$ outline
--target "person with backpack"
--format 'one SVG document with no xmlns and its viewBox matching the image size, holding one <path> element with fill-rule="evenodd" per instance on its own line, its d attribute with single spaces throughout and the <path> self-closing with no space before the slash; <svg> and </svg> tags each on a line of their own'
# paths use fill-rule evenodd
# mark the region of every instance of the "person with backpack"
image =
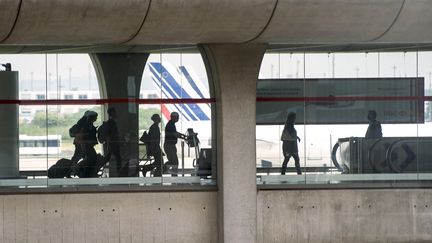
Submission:
<svg viewBox="0 0 432 243">
<path fill-rule="evenodd" d="M 145 132 L 144 133 L 140 140 L 146 144 L 147 152 L 147 156 L 154 156 L 154 161 L 151 165 L 146 165 L 143 169 L 143 174 L 145 175 L 147 171 L 151 171 L 151 170 L 155 169 L 154 174 L 155 177 L 162 177 L 163 158 L 163 154 L 160 145 L 160 137 L 161 133 L 160 130 L 159 125 L 161 121 L 161 117 L 157 114 L 153 114 L 151 119 L 154 123 L 151 126 L 146 137 Z"/>
<path fill-rule="evenodd" d="M 75 147 L 74 153 L 71 159 L 71 160 L 75 165 L 84 157 L 83 140 L 83 134 L 82 129 L 84 126 L 87 120 L 86 113 L 89 111 L 85 111 L 87 112 L 78 120 L 76 124 L 72 126 L 69 130 L 69 134 L 73 139 L 73 143 Z"/>
<path fill-rule="evenodd" d="M 74 170 L 79 170 L 74 172 L 80 177 L 91 177 L 97 172 L 93 171 L 97 169 L 95 169 L 97 154 L 94 148 L 95 145 L 98 144 L 96 136 L 97 132 L 94 122 L 97 120 L 98 114 L 94 111 L 89 110 L 84 113 L 84 115 L 69 131 L 70 135 L 74 135 L 75 152 L 71 160 L 74 162 L 82 158 L 84 159 L 78 164 Z"/>
<path fill-rule="evenodd" d="M 84 153 L 86 159 L 90 159 L 92 161 L 96 159 L 96 152 L 94 148 L 94 146 L 98 144 L 96 136 L 97 132 L 95 125 L 94 127 L 94 123 L 97 119 L 98 115 L 99 114 L 94 111 L 88 111 L 85 113 L 86 119 L 87 117 L 86 122 L 83 127 L 83 135 L 84 141 L 83 145 Z"/>
<path fill-rule="evenodd" d="M 117 117 L 117 113 L 114 107 L 110 107 L 107 112 L 109 117 L 109 119 L 100 126 L 98 130 L 98 136 L 99 142 L 103 143 L 103 149 L 106 161 L 110 161 L 112 154 L 115 158 L 115 164 L 110 163 L 110 176 L 112 177 L 118 174 L 121 168 L 122 164 L 122 160 L 120 150 L 120 142 L 119 133 L 116 121 Z"/>
</svg>

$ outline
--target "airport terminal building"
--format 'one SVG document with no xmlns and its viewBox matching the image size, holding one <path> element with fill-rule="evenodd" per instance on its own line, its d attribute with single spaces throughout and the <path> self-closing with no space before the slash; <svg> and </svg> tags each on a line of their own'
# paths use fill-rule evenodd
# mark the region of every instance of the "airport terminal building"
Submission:
<svg viewBox="0 0 432 243">
<path fill-rule="evenodd" d="M 432 68 L 431 2 L 423 0 L 237 0 L 233 1 L 131 0 L 116 1 L 0 0 L 0 242 L 246 242 L 432 242 Z"/>
</svg>

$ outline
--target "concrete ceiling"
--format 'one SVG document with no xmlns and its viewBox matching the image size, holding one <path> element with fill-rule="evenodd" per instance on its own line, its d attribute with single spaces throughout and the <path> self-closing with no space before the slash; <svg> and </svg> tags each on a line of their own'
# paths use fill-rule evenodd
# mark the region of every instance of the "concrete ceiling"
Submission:
<svg viewBox="0 0 432 243">
<path fill-rule="evenodd" d="M 380 49 L 417 48 L 429 49 L 432 42 L 432 31 L 428 31 L 432 23 L 432 1 L 428 0 L 234 0 L 85 0 L 0 0 L 0 53 L 45 52 L 141 52 L 165 49 L 179 49 L 190 50 L 193 45 L 204 43 L 234 43 L 257 42 L 269 43 L 270 49 L 289 51 L 376 50 Z"/>
</svg>

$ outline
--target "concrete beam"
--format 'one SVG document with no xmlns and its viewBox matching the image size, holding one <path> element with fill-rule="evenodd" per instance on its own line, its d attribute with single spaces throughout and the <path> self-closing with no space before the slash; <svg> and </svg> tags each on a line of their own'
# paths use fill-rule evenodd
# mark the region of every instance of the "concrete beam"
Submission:
<svg viewBox="0 0 432 243">
<path fill-rule="evenodd" d="M 19 0 L 0 0 L 0 43 L 5 39 L 7 38 L 12 29 L 14 25 L 15 19 L 17 18 L 20 2 Z"/>
<path fill-rule="evenodd" d="M 217 156 L 218 170 L 217 181 L 219 189 L 219 242 L 245 242 L 252 243 L 256 241 L 256 165 L 255 116 L 256 84 L 261 62 L 266 48 L 265 44 L 243 44 L 239 45 L 206 45 L 202 47 L 202 53 L 209 77 L 215 87 L 216 109 L 216 120 Z"/>
<path fill-rule="evenodd" d="M 288 43 L 327 43 L 362 42 L 370 40 L 377 37 L 383 33 L 389 28 L 396 17 L 402 5 L 403 0 L 383 0 L 379 1 L 371 0 L 345 0 L 341 1 L 327 0 L 291 0 L 287 1 L 279 1 L 276 10 L 268 27 L 258 40 L 265 42 Z"/>
<path fill-rule="evenodd" d="M 406 0 L 401 12 L 391 29 L 382 36 L 381 38 L 376 41 L 386 43 L 394 41 L 409 43 L 417 43 L 430 42 L 432 39 L 432 32 L 428 30 L 432 24 L 432 18 L 429 16 L 432 11 L 432 2 L 427 0 Z"/>
<path fill-rule="evenodd" d="M 218 1 L 206 0 L 187 1 L 183 0 L 162 0 L 158 1 L 142 0 L 107 1 L 103 0 L 90 1 L 82 0 L 71 1 L 67 0 L 36 0 L 30 1 L 0 0 L 0 43 L 15 45 L 96 45 L 107 44 L 156 45 L 184 45 L 204 43 L 241 43 L 251 41 L 262 43 L 300 44 L 385 43 L 432 43 L 432 35 L 427 31 L 432 21 L 428 16 L 432 6 L 432 2 L 427 0 L 289 0 L 284 1 L 270 0 L 222 0 Z"/>
<path fill-rule="evenodd" d="M 187 44 L 204 43 L 234 43 L 243 42 L 253 38 L 262 30 L 269 20 L 275 4 L 275 0 L 220 0 L 216 1 L 212 0 L 202 0 L 196 1 L 180 0 L 166 0 L 162 1 L 152 1 L 149 13 L 143 25 L 142 29 L 136 37 L 128 43 L 133 44 L 148 44 L 171 43 Z"/>
<path fill-rule="evenodd" d="M 124 0 L 116 1 L 96 0 L 92 1 L 82 0 L 38 0 L 34 1 L 22 1 L 19 17 L 10 37 L 3 43 L 8 44 L 38 44 L 68 44 L 72 45 L 77 44 L 105 44 L 122 43 L 132 38 L 139 30 L 141 26 L 148 8 L 150 0 Z"/>
</svg>

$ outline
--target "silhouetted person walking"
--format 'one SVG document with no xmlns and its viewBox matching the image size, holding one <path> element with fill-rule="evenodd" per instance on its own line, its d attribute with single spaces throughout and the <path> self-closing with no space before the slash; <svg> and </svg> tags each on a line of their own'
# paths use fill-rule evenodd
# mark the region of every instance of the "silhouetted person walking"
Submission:
<svg viewBox="0 0 432 243">
<path fill-rule="evenodd" d="M 161 177 L 162 175 L 163 159 L 163 154 L 160 145 L 160 137 L 161 133 L 160 130 L 159 125 L 161 121 L 161 117 L 157 114 L 153 114 L 151 118 L 151 119 L 154 123 L 150 126 L 148 134 L 150 141 L 148 145 L 147 146 L 147 155 L 149 156 L 153 156 L 155 161 L 151 164 L 145 166 L 143 170 L 143 174 L 145 175 L 147 171 L 151 171 L 151 170 L 155 169 L 154 174 L 155 177 Z"/>
<path fill-rule="evenodd" d="M 300 159 L 298 153 L 298 148 L 297 139 L 299 143 L 301 139 L 297 136 L 297 132 L 295 128 L 294 129 L 294 125 L 296 118 L 296 113 L 290 112 L 287 117 L 282 134 L 281 139 L 283 142 L 282 146 L 283 150 L 284 160 L 282 166 L 282 175 L 285 175 L 287 167 L 288 162 L 292 155 L 293 159 L 294 158 L 296 170 L 298 175 L 301 175 L 300 163 Z"/>
<path fill-rule="evenodd" d="M 117 123 L 116 124 L 117 114 L 115 108 L 111 107 L 107 111 L 109 118 L 107 124 L 107 129 L 106 140 L 103 144 L 104 153 L 106 161 L 110 161 L 112 155 L 116 156 L 115 157 L 116 161 L 114 165 L 110 164 L 110 176 L 114 175 L 118 175 L 122 165 L 122 160 L 120 150 L 120 138 Z M 115 169 L 117 173 L 111 173 Z"/>
<path fill-rule="evenodd" d="M 84 159 L 84 153 L 83 146 L 84 140 L 82 130 L 88 118 L 84 115 L 88 112 L 86 112 L 69 131 L 71 135 L 74 139 L 73 138 L 73 143 L 75 147 L 74 153 L 71 159 L 71 160 L 75 166 L 83 157 Z"/>
<path fill-rule="evenodd" d="M 171 167 L 172 167 L 172 176 L 177 176 L 178 171 L 178 167 L 179 161 L 178 162 L 176 143 L 177 145 L 178 138 L 184 139 L 185 135 L 177 132 L 175 124 L 179 119 L 179 114 L 176 112 L 172 112 L 170 116 L 170 121 L 166 124 L 165 129 L 165 137 L 164 148 L 168 161 L 165 165 L 166 168 Z"/>
<path fill-rule="evenodd" d="M 97 156 L 97 154 L 94 148 L 95 145 L 98 144 L 96 135 L 97 133 L 96 126 L 95 128 L 94 123 L 97 119 L 98 115 L 96 112 L 90 110 L 85 112 L 84 117 L 76 124 L 79 124 L 79 132 L 76 133 L 74 143 L 77 148 L 73 157 L 71 160 L 74 161 L 77 159 L 77 154 L 81 154 L 79 156 L 83 157 L 83 161 L 82 161 L 74 168 L 74 172 L 80 177 L 92 177 L 96 175 L 99 168 L 95 168 Z"/>
<path fill-rule="evenodd" d="M 94 147 L 97 143 L 96 134 L 96 127 L 92 124 L 97 120 L 98 114 L 93 111 L 89 110 L 85 112 L 83 117 L 76 123 L 77 129 L 76 133 L 74 137 L 75 152 L 71 159 L 75 164 L 82 158 L 90 159 L 91 160 L 95 160 L 96 156 L 96 152 Z"/>
<path fill-rule="evenodd" d="M 376 120 L 377 114 L 375 110 L 370 110 L 368 111 L 368 115 L 367 117 L 369 121 L 369 125 L 367 129 L 367 131 L 365 135 L 365 138 L 382 138 L 383 134 L 382 133 L 381 123 Z"/>
</svg>

